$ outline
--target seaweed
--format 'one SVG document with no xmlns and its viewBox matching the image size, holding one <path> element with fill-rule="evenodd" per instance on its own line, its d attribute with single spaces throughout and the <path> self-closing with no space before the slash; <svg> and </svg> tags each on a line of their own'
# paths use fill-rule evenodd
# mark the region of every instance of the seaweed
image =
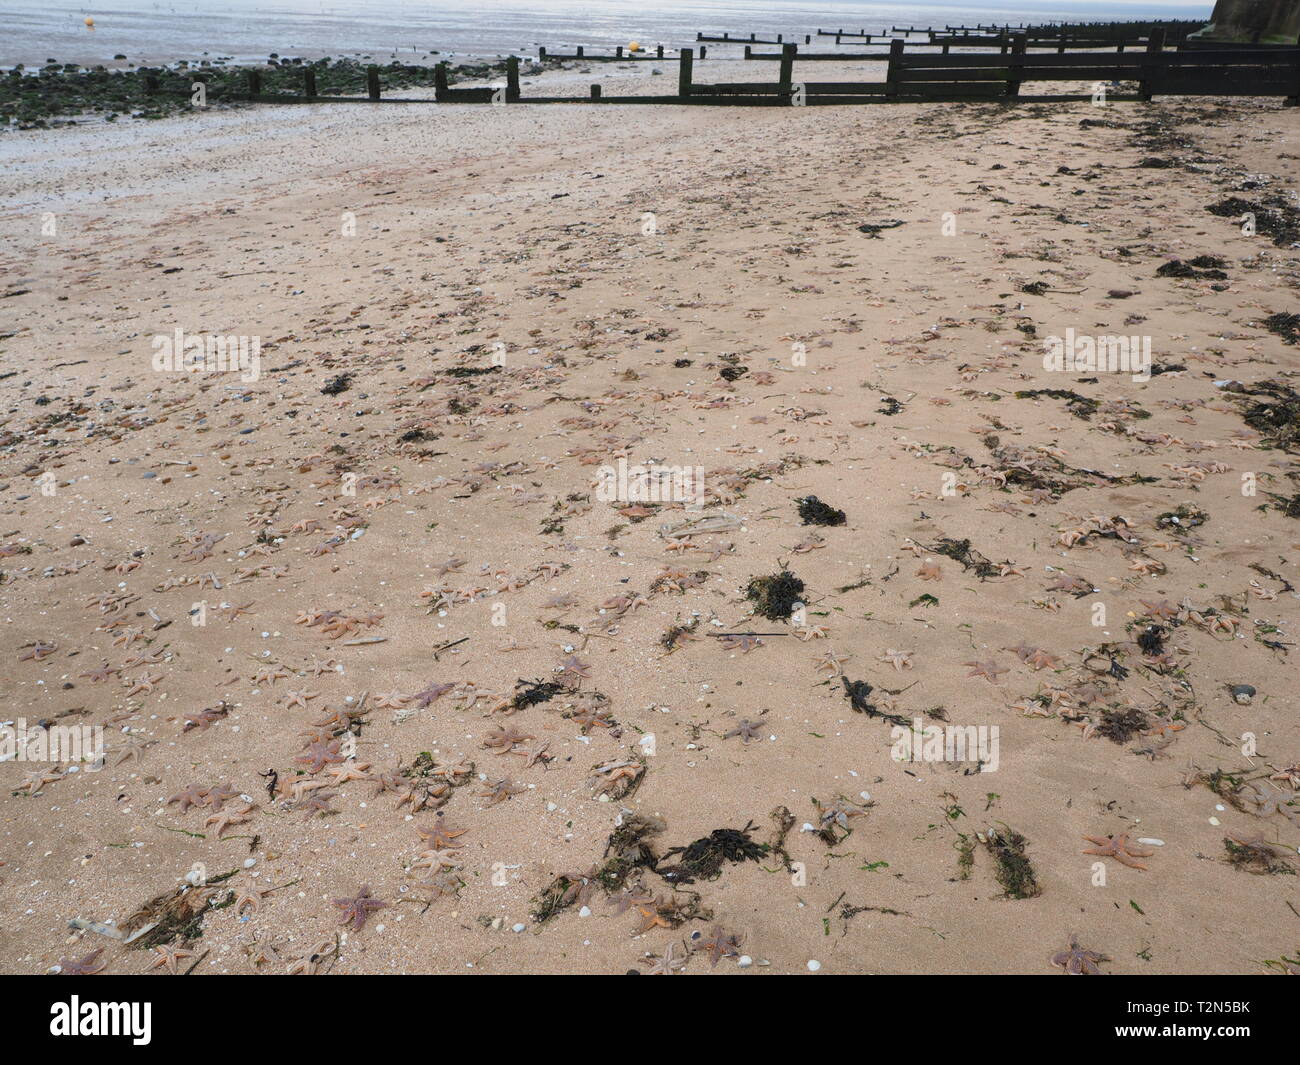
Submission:
<svg viewBox="0 0 1300 1065">
<path fill-rule="evenodd" d="M 995 876 L 1007 897 L 1014 899 L 1026 899 L 1039 896 L 1041 892 L 1032 865 L 1024 853 L 1028 842 L 1024 836 L 1003 824 L 1002 830 L 992 829 L 981 835 L 981 840 L 996 864 Z"/>
<path fill-rule="evenodd" d="M 327 395 L 337 395 L 349 389 L 351 385 L 352 374 L 345 372 L 329 380 L 321 389 L 321 393 Z"/>
<path fill-rule="evenodd" d="M 804 525 L 837 526 L 845 524 L 846 520 L 846 515 L 844 511 L 830 506 L 813 495 L 796 499 L 798 511 Z"/>
<path fill-rule="evenodd" d="M 844 689 L 853 710 L 869 717 L 877 717 L 899 726 L 909 727 L 910 723 L 901 715 L 891 714 L 881 710 L 869 701 L 873 688 L 867 681 L 850 681 L 846 676 L 840 676 Z"/>
<path fill-rule="evenodd" d="M 665 830 L 666 824 L 659 818 L 624 812 L 621 823 L 608 838 L 605 850 L 605 860 L 598 869 L 596 878 L 608 893 L 621 890 L 629 875 L 637 868 L 655 869 L 660 859 L 655 853 L 651 840 Z"/>
<path fill-rule="evenodd" d="M 925 550 L 948 557 L 960 563 L 965 571 L 973 570 L 981 580 L 1000 575 L 1000 569 L 977 550 L 973 549 L 969 539 L 956 540 L 944 537 L 932 546 L 925 546 Z"/>
<path fill-rule="evenodd" d="M 131 949 L 143 949 L 168 944 L 179 938 L 185 942 L 191 942 L 203 936 L 202 920 L 207 913 L 234 904 L 234 893 L 226 890 L 224 898 L 218 899 L 223 893 L 216 887 L 237 874 L 237 870 L 232 870 L 197 885 L 186 883 L 177 888 L 159 895 L 145 903 L 123 922 L 120 929 L 129 935 L 141 929 L 149 929 L 129 941 Z"/>
<path fill-rule="evenodd" d="M 1100 405 L 1100 401 L 1082 395 L 1072 390 L 1056 388 L 1042 389 L 1022 390 L 1015 392 L 1015 397 L 1022 399 L 1033 399 L 1045 396 L 1049 398 L 1065 400 L 1067 409 L 1075 416 L 1083 420 L 1088 420 L 1096 411 Z"/>
<path fill-rule="evenodd" d="M 1137 637 L 1136 641 L 1143 654 L 1152 658 L 1157 657 L 1164 653 L 1164 643 L 1167 633 L 1163 627 L 1154 624 L 1149 626 L 1141 633 Z"/>
<path fill-rule="evenodd" d="M 1179 532 L 1184 532 L 1204 524 L 1209 521 L 1209 514 L 1192 504 L 1182 504 L 1173 510 L 1165 512 L 1157 516 L 1154 523 L 1156 528 Z"/>
<path fill-rule="evenodd" d="M 1129 708 L 1122 710 L 1106 710 L 1102 712 L 1102 721 L 1096 728 L 1097 733 L 1118 744 L 1123 744 L 1150 725 L 1147 716 L 1142 710 L 1135 708 Z"/>
<path fill-rule="evenodd" d="M 1292 856 L 1278 851 L 1271 845 L 1261 839 L 1244 839 L 1225 837 L 1223 843 L 1228 863 L 1237 868 L 1258 875 L 1295 875 L 1295 869 L 1286 862 Z"/>
<path fill-rule="evenodd" d="M 1266 380 L 1249 389 L 1243 388 L 1234 392 L 1234 396 L 1267 397 L 1249 404 L 1242 413 L 1242 417 L 1250 427 L 1260 433 L 1268 446 L 1276 447 L 1292 453 L 1300 451 L 1300 394 L 1291 387 L 1274 380 Z M 1300 324 L 1300 316 L 1291 316 L 1296 318 Z"/>
<path fill-rule="evenodd" d="M 769 620 L 777 621 L 789 619 L 796 603 L 801 602 L 805 587 L 804 582 L 786 569 L 774 575 L 752 578 L 747 587 L 746 597 L 755 604 L 755 612 Z"/>
<path fill-rule="evenodd" d="M 1284 247 L 1300 241 L 1300 212 L 1282 195 L 1274 195 L 1260 201 L 1252 201 L 1237 197 L 1230 197 L 1204 208 L 1211 214 L 1238 220 L 1249 214 L 1254 216 L 1255 232 L 1272 238 L 1275 246 Z"/>
<path fill-rule="evenodd" d="M 484 367 L 479 367 L 461 366 L 449 368 L 441 372 L 447 376 L 455 378 L 465 378 L 497 372 L 501 370 L 501 366 L 497 365 L 492 365 Z"/>
<path fill-rule="evenodd" d="M 517 681 L 516 691 L 511 704 L 515 710 L 521 710 L 529 706 L 541 704 L 549 701 L 566 690 L 562 684 L 552 681 L 545 681 L 540 679 L 530 682 L 521 679 Z"/>
<path fill-rule="evenodd" d="M 1300 314 L 1291 314 L 1280 312 L 1264 318 L 1263 323 L 1267 329 L 1282 338 L 1284 342 L 1293 345 L 1300 341 Z"/>
<path fill-rule="evenodd" d="M 749 821 L 742 829 L 720 828 L 684 847 L 671 848 L 662 856 L 664 861 L 674 856 L 680 856 L 680 860 L 674 865 L 654 871 L 671 883 L 691 883 L 698 879 L 712 880 L 719 877 L 725 862 L 739 863 L 748 860 L 759 862 L 770 850 L 770 845 L 756 843 L 749 837 L 755 826 Z"/>
<path fill-rule="evenodd" d="M 1199 256 L 1185 263 L 1178 259 L 1174 259 L 1162 265 L 1156 272 L 1156 277 L 1167 277 L 1206 280 L 1227 280 L 1228 276 L 1219 266 L 1211 265 L 1207 266 L 1198 264 L 1212 263 L 1223 264 L 1223 260 L 1208 256 Z"/>
</svg>

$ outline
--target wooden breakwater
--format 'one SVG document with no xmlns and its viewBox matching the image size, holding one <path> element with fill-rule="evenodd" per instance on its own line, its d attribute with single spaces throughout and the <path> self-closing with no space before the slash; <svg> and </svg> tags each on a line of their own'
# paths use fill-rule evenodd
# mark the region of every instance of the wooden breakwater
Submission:
<svg viewBox="0 0 1300 1065">
<path fill-rule="evenodd" d="M 952 54 L 908 49 L 907 42 L 894 38 L 887 52 L 861 54 L 862 59 L 886 62 L 884 81 L 796 81 L 794 68 L 800 60 L 848 59 L 847 55 L 800 54 L 796 43 L 783 43 L 780 53 L 748 56 L 774 60 L 779 64 L 776 81 L 708 82 L 696 80 L 694 49 L 679 49 L 676 93 L 653 95 L 605 95 L 600 84 L 591 85 L 589 97 L 536 95 L 526 97 L 521 94 L 518 56 L 506 59 L 504 82 L 488 86 L 452 87 L 445 61 L 434 68 L 434 100 L 384 96 L 381 67 L 368 67 L 365 97 L 317 96 L 314 70 L 305 67 L 301 93 L 264 93 L 259 70 L 248 70 L 247 92 L 226 93 L 224 98 L 279 103 L 325 102 L 466 103 L 605 103 L 752 106 L 817 106 L 866 103 L 988 100 L 1013 102 L 1021 98 L 1024 85 L 1040 82 L 1089 82 L 1102 85 L 1108 101 L 1149 100 L 1156 96 L 1282 96 L 1291 107 L 1300 102 L 1300 48 L 1166 49 L 1161 31 L 1154 31 L 1142 51 L 1034 54 L 1024 34 L 1013 35 L 1007 53 Z M 1036 101 L 1087 100 L 1093 92 L 1060 94 L 1040 94 L 1024 97 Z M 156 73 L 144 72 L 147 92 L 176 92 L 160 88 Z"/>
</svg>

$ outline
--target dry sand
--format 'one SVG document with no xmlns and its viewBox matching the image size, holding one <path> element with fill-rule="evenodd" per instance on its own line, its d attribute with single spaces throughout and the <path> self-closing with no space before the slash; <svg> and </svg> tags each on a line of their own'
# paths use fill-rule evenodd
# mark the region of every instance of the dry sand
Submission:
<svg viewBox="0 0 1300 1065">
<path fill-rule="evenodd" d="M 620 973 L 720 924 L 753 964 L 692 954 L 687 973 L 1044 973 L 1075 934 L 1110 973 L 1263 973 L 1300 944 L 1294 875 L 1252 874 L 1225 861 L 1224 836 L 1265 837 L 1292 869 L 1300 836 L 1294 809 L 1270 813 L 1194 782 L 1196 769 L 1263 781 L 1300 761 L 1292 660 L 1259 638 L 1293 643 L 1300 529 L 1262 493 L 1294 494 L 1294 459 L 1260 442 L 1216 380 L 1295 380 L 1297 357 L 1260 320 L 1293 308 L 1296 255 L 1204 211 L 1252 174 L 1283 188 L 1295 178 L 1296 113 L 1269 101 L 1127 105 L 911 106 L 788 110 L 582 107 L 274 107 L 4 137 L 1 524 L 5 717 L 106 726 L 108 758 L 100 770 L 0 763 L 0 969 L 36 974 L 102 946 L 108 972 L 142 972 L 168 956 L 67 929 L 70 918 L 119 922 L 199 868 L 211 879 L 256 861 L 229 883 L 260 904 L 213 909 L 178 964 L 199 971 Z M 592 871 L 628 812 L 663 819 L 655 855 L 729 827 L 771 844 L 780 807 L 794 816 L 784 847 L 680 888 L 693 920 L 636 934 L 654 903 L 615 908 L 598 888 L 542 924 L 532 902 L 560 874 Z M 620 459 L 703 467 L 711 512 L 739 515 L 741 527 L 695 538 L 721 551 L 668 552 L 659 527 L 692 516 L 677 504 L 626 515 L 594 490 L 597 470 Z M 418 830 L 435 822 L 367 779 L 421 756 L 476 766 L 445 803 L 460 893 L 430 901 Z M 852 710 L 830 652 L 879 712 L 999 729 L 998 764 L 893 761 L 889 721 Z M 1186 367 L 1148 380 L 1044 371 L 1041 338 L 1065 332 L 1150 335 L 1156 362 Z M 265 775 L 319 781 L 298 758 L 314 725 L 328 734 L 366 692 L 364 725 L 323 814 L 267 791 Z M 175 330 L 261 337 L 261 375 L 154 373 L 151 339 Z M 786 565 L 806 583 L 806 626 L 750 618 L 745 585 Z M 598 697 L 566 694 L 507 716 L 517 680 L 552 679 L 567 660 L 582 693 L 603 692 L 614 728 L 572 717 Z M 979 832 L 1022 834 L 1040 894 L 1008 899 Z M 227 828 L 170 797 L 227 783 L 255 808 Z M 590 783 L 594 765 L 640 756 L 648 768 L 633 795 L 601 802 Z M 1088 854 L 1084 835 L 1161 839 L 1140 869 Z M 1228 283 L 1155 277 L 1165 259 L 1224 257 Z M 499 726 L 548 744 L 549 766 L 482 747 Z M 365 885 L 389 905 L 352 932 L 333 903 Z M 962 537 L 1003 570 L 986 580 L 931 549 Z M 802 527 L 794 500 L 813 494 L 848 513 L 844 526 Z M 1149 661 L 1132 641 L 1167 606 L 1168 659 Z M 1015 398 L 1033 388 L 1073 389 L 1102 405 L 1085 419 L 1054 398 Z M 830 844 L 804 828 L 839 800 L 851 834 Z M 1157 516 L 1187 503 L 1209 516 L 1187 535 L 1156 527 Z M 336 637 L 298 619 L 330 610 L 361 620 Z M 674 885 L 644 867 L 627 884 L 668 902 Z M 660 637 L 695 618 L 704 637 L 666 654 Z M 1089 651 L 1109 642 L 1126 677 L 1098 676 Z M 1132 707 L 1147 727 L 1120 743 L 1103 734 Z M 666 567 L 708 576 L 679 592 L 654 584 Z M 1078 487 L 1055 493 L 1016 485 L 1029 469 Z M 729 651 L 717 632 L 783 632 Z M 229 714 L 185 731 L 185 716 L 225 702 Z M 495 805 L 482 793 L 504 776 L 524 789 Z M 457 685 L 422 709 L 410 696 L 436 685 Z M 1085 581 L 1081 597 L 1050 588 L 1064 573 Z M 1251 706 L 1229 696 L 1237 682 L 1258 689 Z M 902 220 L 873 238 L 859 225 Z M 754 720 L 756 739 L 724 735 Z M 995 684 L 968 664 L 995 662 Z"/>
</svg>

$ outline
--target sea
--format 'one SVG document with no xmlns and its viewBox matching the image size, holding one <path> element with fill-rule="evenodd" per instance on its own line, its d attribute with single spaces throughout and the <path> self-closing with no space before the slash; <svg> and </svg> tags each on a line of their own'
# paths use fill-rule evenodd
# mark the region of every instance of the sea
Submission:
<svg viewBox="0 0 1300 1065">
<path fill-rule="evenodd" d="M 238 62 L 263 62 L 270 56 L 312 58 L 346 56 L 419 63 L 424 57 L 534 55 L 539 45 L 555 52 L 580 44 L 595 50 L 632 43 L 673 48 L 695 44 L 696 33 L 796 37 L 822 30 L 889 32 L 896 28 L 1061 21 L 1208 18 L 1213 4 L 1164 3 L 1159 0 L 1075 0 L 982 6 L 871 3 L 854 0 L 471 0 L 109 0 L 98 4 L 79 0 L 0 0 L 0 67 L 41 65 L 51 61 L 115 67 L 207 58 Z"/>
</svg>

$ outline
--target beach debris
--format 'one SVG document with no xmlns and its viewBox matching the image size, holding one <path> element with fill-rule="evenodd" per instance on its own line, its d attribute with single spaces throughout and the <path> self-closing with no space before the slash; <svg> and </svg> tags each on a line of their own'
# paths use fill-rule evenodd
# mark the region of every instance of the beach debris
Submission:
<svg viewBox="0 0 1300 1065">
<path fill-rule="evenodd" d="M 787 569 L 775 574 L 751 579 L 746 590 L 746 596 L 754 605 L 755 613 L 769 620 L 786 620 L 790 618 L 797 604 L 802 603 L 805 589 L 804 582 Z"/>
<path fill-rule="evenodd" d="M 845 524 L 846 520 L 845 512 L 830 506 L 822 501 L 815 495 L 795 499 L 799 515 L 804 525 L 837 526 Z"/>
<path fill-rule="evenodd" d="M 721 828 L 683 847 L 671 848 L 664 853 L 661 862 L 679 855 L 678 863 L 663 867 L 657 865 L 653 870 L 672 884 L 688 884 L 698 879 L 711 880 L 718 878 L 726 862 L 760 861 L 769 851 L 768 845 L 754 842 L 750 836 L 756 826 L 750 821 L 741 829 Z"/>
<path fill-rule="evenodd" d="M 1025 852 L 1028 841 L 1023 835 L 1006 825 L 1001 825 L 976 834 L 978 838 L 995 862 L 995 877 L 1007 897 L 1020 900 L 1037 897 L 1042 893 L 1033 868 Z"/>
</svg>

